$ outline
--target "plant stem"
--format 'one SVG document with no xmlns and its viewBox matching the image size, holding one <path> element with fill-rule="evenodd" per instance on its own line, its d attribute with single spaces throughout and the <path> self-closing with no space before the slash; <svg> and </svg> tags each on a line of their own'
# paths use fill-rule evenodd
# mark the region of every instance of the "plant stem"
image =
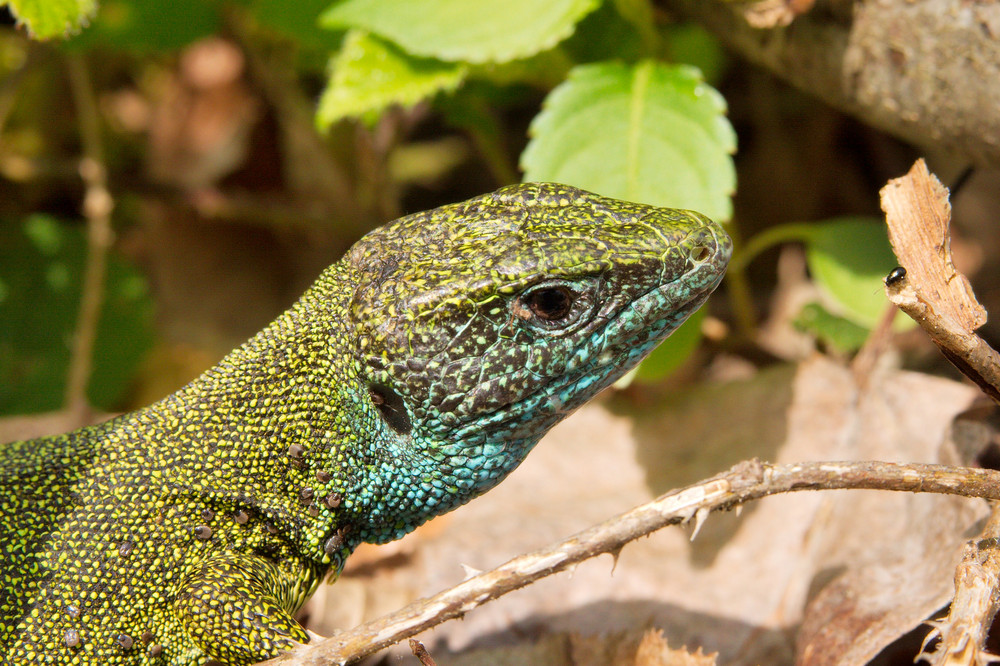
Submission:
<svg viewBox="0 0 1000 666">
<path fill-rule="evenodd" d="M 68 73 L 77 114 L 83 154 L 80 164 L 80 174 L 86 186 L 82 212 L 87 221 L 87 256 L 84 272 L 80 308 L 72 344 L 72 351 L 65 393 L 65 408 L 85 421 L 90 410 L 86 394 L 87 385 L 92 371 L 93 353 L 103 296 L 106 270 L 107 254 L 113 240 L 111 214 L 114 204 L 107 187 L 107 179 L 100 133 L 100 120 L 91 80 L 84 59 L 79 53 L 71 52 L 67 57 Z"/>
</svg>

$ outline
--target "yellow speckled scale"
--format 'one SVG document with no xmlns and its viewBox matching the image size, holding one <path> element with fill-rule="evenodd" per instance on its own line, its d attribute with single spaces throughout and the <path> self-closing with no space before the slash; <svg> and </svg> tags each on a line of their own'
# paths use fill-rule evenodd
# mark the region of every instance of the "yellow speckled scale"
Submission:
<svg viewBox="0 0 1000 666">
<path fill-rule="evenodd" d="M 557 184 L 524 184 L 396 221 L 364 237 L 275 322 L 182 390 L 143 410 L 61 436 L 0 445 L 0 655 L 3 664 L 129 665 L 250 664 L 309 639 L 292 616 L 325 576 L 337 573 L 358 543 L 390 541 L 491 488 L 516 467 L 548 428 L 632 367 L 703 302 L 720 281 L 730 254 L 730 241 L 718 226 L 696 213 L 615 201 Z"/>
</svg>

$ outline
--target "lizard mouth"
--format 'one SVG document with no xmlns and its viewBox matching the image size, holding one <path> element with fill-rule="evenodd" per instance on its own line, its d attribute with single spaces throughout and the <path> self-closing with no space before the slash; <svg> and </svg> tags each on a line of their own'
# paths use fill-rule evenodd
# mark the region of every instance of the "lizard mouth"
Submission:
<svg viewBox="0 0 1000 666">
<path fill-rule="evenodd" d="M 547 393 L 549 405 L 537 404 L 534 409 L 561 418 L 627 373 L 673 332 L 694 312 L 700 307 L 721 282 L 732 251 L 731 241 L 725 233 L 706 226 L 703 230 L 712 240 L 696 245 L 691 254 L 691 268 L 678 278 L 654 287 L 610 316 L 600 331 L 595 333 L 593 346 L 588 362 L 554 382 L 539 388 L 532 397 Z"/>
<path fill-rule="evenodd" d="M 480 414 L 479 418 L 456 431 L 457 441 L 482 439 L 484 420 L 493 424 L 498 436 L 496 442 L 502 446 L 532 445 L 552 426 L 629 371 L 666 338 L 704 302 L 721 281 L 729 256 L 729 240 L 718 241 L 717 248 L 677 279 L 654 287 L 617 310 L 604 316 L 596 315 L 603 321 L 591 328 L 587 361 L 547 382 L 540 382 L 531 392 L 488 414 Z"/>
<path fill-rule="evenodd" d="M 691 294 L 680 306 L 663 307 L 664 303 L 672 300 L 667 294 L 677 290 L 679 280 L 651 290 L 625 307 L 605 327 L 603 348 L 594 352 L 590 361 L 574 372 L 567 374 L 561 382 L 548 385 L 543 389 L 551 395 L 551 408 L 564 416 L 597 393 L 616 381 L 634 367 L 696 311 L 717 286 L 722 277 L 721 272 L 717 278 Z M 629 317 L 637 313 L 642 313 L 637 317 Z"/>
</svg>

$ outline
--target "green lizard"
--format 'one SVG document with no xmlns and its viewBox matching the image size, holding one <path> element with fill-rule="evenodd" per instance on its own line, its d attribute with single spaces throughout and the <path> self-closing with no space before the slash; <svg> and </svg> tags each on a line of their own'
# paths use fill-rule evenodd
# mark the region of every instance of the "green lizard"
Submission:
<svg viewBox="0 0 1000 666">
<path fill-rule="evenodd" d="M 717 225 L 697 213 L 619 202 L 557 184 L 524 184 L 398 220 L 369 234 L 324 273 L 290 310 L 191 384 L 149 407 L 70 434 L 0 445 L 0 659 L 5 664 L 158 664 L 253 663 L 310 639 L 292 616 L 327 574 L 335 576 L 358 543 L 385 543 L 488 490 L 513 470 L 548 429 L 633 366 L 703 302 L 720 281 L 730 254 L 730 240 Z"/>
</svg>

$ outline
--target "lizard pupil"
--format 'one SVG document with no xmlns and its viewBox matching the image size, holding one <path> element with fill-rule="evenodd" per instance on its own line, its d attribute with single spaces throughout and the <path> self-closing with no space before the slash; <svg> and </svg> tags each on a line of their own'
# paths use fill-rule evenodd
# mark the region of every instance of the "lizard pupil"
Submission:
<svg viewBox="0 0 1000 666">
<path fill-rule="evenodd" d="M 368 388 L 370 399 L 381 414 L 385 422 L 391 429 L 400 434 L 406 434 L 411 431 L 412 425 L 402 397 L 390 388 L 384 385 L 372 383 Z"/>
<path fill-rule="evenodd" d="M 566 317 L 571 312 L 573 301 L 573 296 L 569 289 L 559 286 L 538 289 L 525 296 L 525 304 L 532 314 L 545 321 L 557 321 Z"/>
</svg>

